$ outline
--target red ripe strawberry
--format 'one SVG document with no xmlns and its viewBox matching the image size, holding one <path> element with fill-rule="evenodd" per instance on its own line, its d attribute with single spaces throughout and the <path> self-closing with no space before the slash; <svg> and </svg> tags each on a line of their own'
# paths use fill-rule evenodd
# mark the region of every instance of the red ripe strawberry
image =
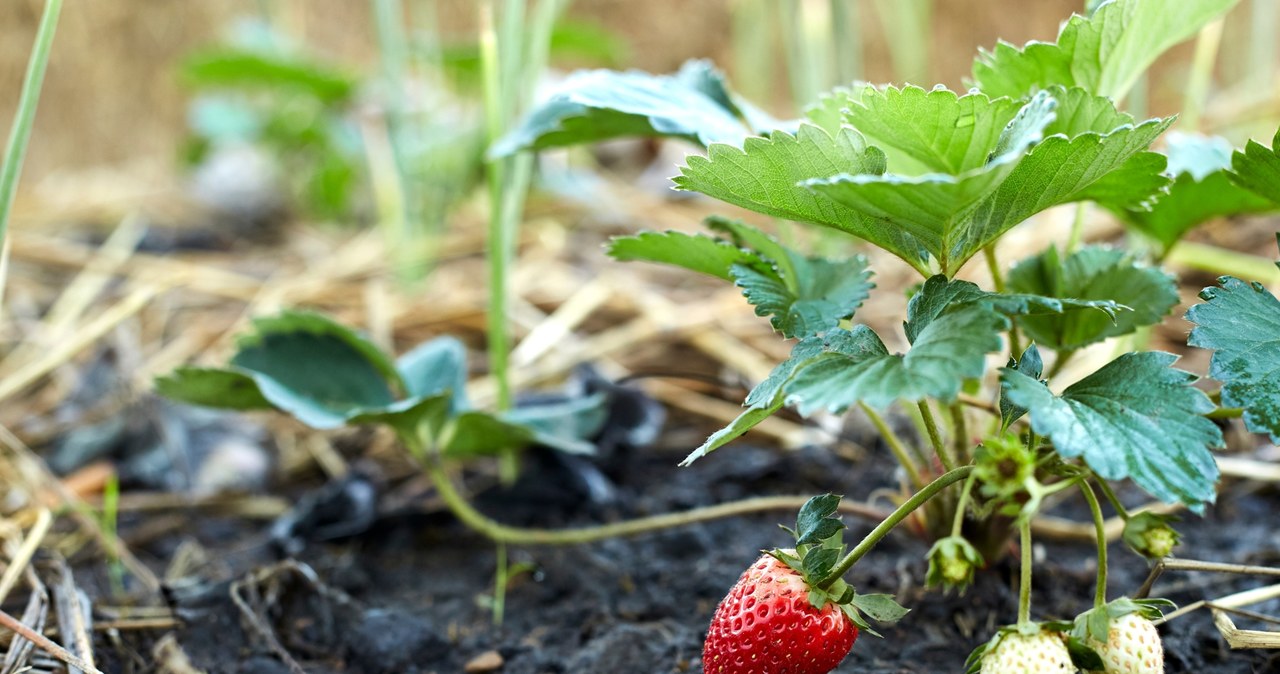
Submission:
<svg viewBox="0 0 1280 674">
<path fill-rule="evenodd" d="M 811 604 L 808 597 L 810 588 L 801 574 L 767 553 L 746 570 L 719 606 L 711 623 L 703 653 L 704 671 L 708 674 L 827 674 L 847 656 L 860 631 L 837 603 L 827 602 L 820 611 Z"/>
</svg>

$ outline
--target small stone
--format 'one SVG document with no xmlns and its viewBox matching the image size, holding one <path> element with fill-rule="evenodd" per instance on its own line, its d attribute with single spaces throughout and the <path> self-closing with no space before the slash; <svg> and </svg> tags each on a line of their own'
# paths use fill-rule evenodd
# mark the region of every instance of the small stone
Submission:
<svg viewBox="0 0 1280 674">
<path fill-rule="evenodd" d="M 490 650 L 473 658 L 465 664 L 465 671 L 469 674 L 475 674 L 495 671 L 503 667 L 504 663 L 504 659 L 498 651 L 494 650 Z"/>
</svg>

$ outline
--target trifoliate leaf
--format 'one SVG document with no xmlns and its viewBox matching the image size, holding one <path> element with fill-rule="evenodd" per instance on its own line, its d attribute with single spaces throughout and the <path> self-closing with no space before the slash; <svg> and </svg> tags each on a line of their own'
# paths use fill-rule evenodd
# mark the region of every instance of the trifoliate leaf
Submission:
<svg viewBox="0 0 1280 674">
<path fill-rule="evenodd" d="M 1043 371 L 1043 361 L 1038 349 L 1034 343 L 1026 348 L 1021 356 L 1017 358 L 1011 358 L 1006 367 L 1039 381 Z M 1002 430 L 1006 429 L 1014 422 L 1026 414 L 1027 409 L 1010 401 L 1007 388 L 1002 381 L 999 407 L 1001 415 Z"/>
<path fill-rule="evenodd" d="M 1064 24 L 1055 43 L 1031 42 L 1020 49 L 1002 41 L 991 51 L 982 50 L 973 67 L 973 78 L 979 89 L 992 96 L 1022 97 L 1031 92 L 1054 85 L 1077 86 L 1114 100 L 1122 99 L 1136 80 L 1161 53 L 1195 34 L 1202 27 L 1229 10 L 1238 0 L 1115 0 L 1102 4 L 1090 17 L 1074 16 Z"/>
<path fill-rule="evenodd" d="M 891 354 L 877 335 L 868 327 L 859 324 L 850 331 L 835 330 L 825 335 L 823 353 L 800 364 L 783 388 L 787 403 L 796 405 L 802 415 L 807 416 L 822 408 L 838 414 L 857 402 L 881 408 L 897 400 L 917 401 L 926 398 L 953 400 L 966 380 L 983 374 L 986 354 L 999 349 L 1002 343 L 999 333 L 1008 328 L 1009 320 L 988 306 L 974 304 L 954 308 L 946 312 L 921 331 L 911 349 L 904 355 Z"/>
<path fill-rule="evenodd" d="M 1025 294 L 987 292 L 971 282 L 956 280 L 948 280 L 944 275 L 936 275 L 929 278 L 908 303 L 907 316 L 904 328 L 908 341 L 914 343 L 919 333 L 933 320 L 949 308 L 966 304 L 983 303 L 1008 316 L 1022 316 L 1064 313 L 1082 311 L 1096 311 L 1113 320 L 1117 312 L 1130 310 L 1110 300 L 1080 300 L 1068 298 L 1063 299 Z"/>
<path fill-rule="evenodd" d="M 396 362 L 396 367 L 404 382 L 407 395 L 424 398 L 447 392 L 451 395 L 450 412 L 456 413 L 469 407 L 465 390 L 467 379 L 466 350 L 463 344 L 454 337 L 444 336 L 427 341 L 401 356 Z"/>
<path fill-rule="evenodd" d="M 805 180 L 803 186 L 877 222 L 893 222 L 919 241 L 938 262 L 941 271 L 950 276 L 970 258 L 1009 229 L 1048 207 L 1085 198 L 1093 185 L 1115 170 L 1132 171 L 1155 168 L 1151 162 L 1131 163 L 1172 121 L 1155 119 L 1135 125 L 1107 101 L 1072 90 L 1053 89 L 1037 95 L 1019 111 L 994 144 L 981 149 L 990 161 L 957 175 L 937 173 L 908 177 L 895 174 L 869 175 L 846 174 Z M 958 100 L 933 93 L 924 98 L 899 96 L 897 104 L 918 103 L 924 124 L 942 103 L 979 111 L 960 101 L 985 98 L 975 93 Z M 919 146 L 911 151 L 924 162 L 967 161 L 972 152 L 961 154 L 949 142 L 944 129 L 939 129 L 938 150 L 931 159 Z M 1146 199 L 1153 182 L 1131 175 L 1132 188 L 1111 184 L 1107 189 L 1125 194 L 1131 202 Z M 882 246 L 875 236 L 862 236 Z M 985 132 L 972 138 L 989 139 Z M 1059 108 L 1065 120 L 1058 124 Z M 998 109 L 988 105 L 988 115 Z"/>
<path fill-rule="evenodd" d="M 1250 139 L 1243 151 L 1237 151 L 1233 154 L 1231 178 L 1237 184 L 1272 202 L 1280 203 L 1280 130 L 1278 130 L 1270 149 Z"/>
<path fill-rule="evenodd" d="M 794 289 L 775 272 L 738 264 L 733 266 L 732 273 L 743 294 L 761 316 L 770 316 L 773 327 L 788 338 L 803 338 L 819 334 L 837 326 L 839 321 L 850 317 L 868 296 L 872 286 L 865 258 L 857 256 L 845 260 L 833 261 L 820 258 L 793 257 L 791 263 L 795 270 Z"/>
<path fill-rule="evenodd" d="M 816 224 L 842 230 L 868 240 L 900 257 L 922 272 L 928 269 L 922 244 L 901 228 L 865 215 L 818 195 L 799 185 L 803 181 L 842 174 L 881 174 L 886 169 L 883 151 L 869 145 L 856 131 L 843 127 L 834 136 L 814 125 L 802 124 L 795 135 L 776 131 L 767 138 L 747 138 L 740 148 L 722 144 L 710 145 L 706 157 L 690 156 L 680 175 L 673 179 L 678 189 L 699 192 L 744 208 L 782 218 Z"/>
<path fill-rule="evenodd" d="M 1045 384 L 1012 368 L 1002 369 L 1002 385 L 1012 403 L 1028 409 L 1033 431 L 1050 439 L 1057 453 L 1067 459 L 1080 457 L 1103 479 L 1114 480 L 1129 478 L 1155 497 L 1167 502 L 1180 502 L 1197 512 L 1214 499 L 1218 469 L 1209 448 L 1222 446 L 1222 434 L 1216 425 L 1203 415 L 1215 408 L 1206 395 L 1192 386 L 1196 376 L 1170 367 L 1177 357 L 1163 352 L 1126 353 L 1055 397 Z"/>
<path fill-rule="evenodd" d="M 654 75 L 638 71 L 620 72 L 603 70 L 581 71 L 570 76 L 558 90 L 531 112 L 516 129 L 496 142 L 490 153 L 495 156 L 504 156 L 523 150 L 535 150 L 598 141 L 621 136 L 662 136 L 680 138 L 703 145 L 721 142 L 738 143 L 749 134 L 770 130 L 749 128 L 743 114 L 723 85 L 723 78 L 706 61 L 690 61 L 675 75 Z"/>
<path fill-rule="evenodd" d="M 1269 434 L 1273 442 L 1280 442 L 1280 302 L 1259 283 L 1248 283 L 1232 277 L 1221 277 L 1219 287 L 1205 288 L 1200 295 L 1203 303 L 1193 306 L 1185 317 L 1197 326 L 1191 331 L 1187 344 L 1214 351 L 1210 364 L 1209 376 L 1223 383 L 1222 406 L 1243 408 L 1246 425 L 1252 432 Z"/>
<path fill-rule="evenodd" d="M 731 267 L 738 264 L 753 266 L 761 265 L 761 259 L 753 253 L 727 242 L 704 235 L 695 235 L 674 231 L 661 232 L 643 232 L 637 235 L 613 238 L 609 245 L 608 254 L 615 259 L 622 261 L 644 261 L 668 264 L 732 281 Z"/>
<path fill-rule="evenodd" d="M 1122 251 L 1099 247 L 1086 247 L 1061 260 L 1055 248 L 1016 264 L 1008 274 L 1008 287 L 1011 291 L 1058 298 L 1074 298 L 1082 300 L 1110 300 L 1133 309 L 1109 316 L 1100 312 L 1073 312 L 1060 315 L 1027 316 L 1019 320 L 1019 326 L 1039 345 L 1056 350 L 1075 349 L 1111 337 L 1131 333 L 1139 327 L 1158 323 L 1178 301 L 1176 282 L 1171 276 L 1157 268 L 1142 265 Z"/>
<path fill-rule="evenodd" d="M 1137 206 L 1114 205 L 1105 199 L 1099 200 L 1132 227 L 1156 240 L 1167 251 L 1190 230 L 1215 218 L 1280 209 L 1280 205 L 1272 202 L 1232 182 L 1227 171 L 1231 166 L 1232 149 L 1230 144 L 1223 138 L 1171 133 L 1168 139 L 1168 173 L 1175 178 L 1166 193 L 1159 195 L 1150 203 Z"/>
</svg>

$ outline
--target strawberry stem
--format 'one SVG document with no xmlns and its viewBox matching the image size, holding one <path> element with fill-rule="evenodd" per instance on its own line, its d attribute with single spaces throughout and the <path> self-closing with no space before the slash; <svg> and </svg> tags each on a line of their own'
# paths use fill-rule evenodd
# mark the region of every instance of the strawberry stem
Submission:
<svg viewBox="0 0 1280 674">
<path fill-rule="evenodd" d="M 859 402 L 860 407 L 882 436 L 891 451 L 907 473 L 913 486 L 920 490 L 924 485 L 924 481 L 917 467 L 910 457 L 907 448 L 899 436 L 893 430 L 879 413 L 865 403 Z"/>
<path fill-rule="evenodd" d="M 1103 515 L 1097 497 L 1086 479 L 1080 479 L 1079 484 L 1082 492 L 1089 505 L 1095 526 L 1097 543 L 1097 552 L 1098 566 L 1094 607 L 1099 608 L 1105 605 L 1107 592 L 1108 545 Z"/>
<path fill-rule="evenodd" d="M 961 537 L 963 523 L 966 513 L 971 494 L 973 484 L 975 480 L 975 474 L 971 473 L 963 485 L 952 524 L 951 536 L 956 537 Z"/>
<path fill-rule="evenodd" d="M 852 568 L 852 566 L 876 545 L 904 519 L 947 487 L 956 482 L 967 478 L 974 470 L 973 466 L 964 466 L 945 473 L 921 489 L 895 510 L 861 540 L 831 571 L 827 576 L 815 584 L 816 589 L 827 589 Z"/>
<path fill-rule="evenodd" d="M 520 545 L 571 545 L 642 534 L 719 519 L 767 511 L 797 510 L 808 501 L 807 497 L 775 496 L 750 498 L 718 505 L 588 527 L 551 530 L 508 526 L 488 517 L 473 507 L 454 485 L 437 457 L 429 453 L 413 432 L 403 432 L 400 437 L 421 464 L 446 506 L 464 525 L 497 543 Z M 841 502 L 840 510 L 871 519 L 883 518 L 883 513 L 858 503 Z"/>
<path fill-rule="evenodd" d="M 930 405 L 926 399 L 921 399 L 917 404 L 920 412 L 928 435 L 938 458 L 945 470 L 951 470 L 955 467 L 954 462 L 946 450 Z"/>
<path fill-rule="evenodd" d="M 1106 498 L 1122 520 L 1127 522 L 1131 515 L 1121 502 L 1109 484 L 1105 480 L 1099 479 L 1098 484 Z"/>
<path fill-rule="evenodd" d="M 1030 527 L 1030 518 L 1026 517 L 1019 525 L 1020 539 L 1020 573 L 1018 619 L 1017 624 L 1021 626 L 1030 623 L 1030 606 L 1032 578 L 1032 543 Z"/>
</svg>

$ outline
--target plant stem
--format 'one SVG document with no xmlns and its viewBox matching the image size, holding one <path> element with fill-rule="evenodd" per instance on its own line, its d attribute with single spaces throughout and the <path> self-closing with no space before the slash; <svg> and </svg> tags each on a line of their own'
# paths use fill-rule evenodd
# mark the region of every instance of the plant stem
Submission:
<svg viewBox="0 0 1280 674">
<path fill-rule="evenodd" d="M 968 478 L 974 470 L 973 466 L 964 466 L 945 473 L 921 489 L 886 518 L 862 539 L 831 571 L 827 576 L 815 585 L 820 589 L 825 589 L 850 570 L 856 562 L 864 556 L 904 519 L 947 487 L 960 480 Z"/>
<path fill-rule="evenodd" d="M 1094 522 L 1096 531 L 1098 568 L 1097 573 L 1094 607 L 1099 608 L 1106 604 L 1108 555 L 1105 522 L 1098 500 L 1089 484 L 1087 479 L 1081 479 L 1079 483 L 1082 493 L 1089 505 Z"/>
<path fill-rule="evenodd" d="M 1246 280 L 1254 280 L 1269 284 L 1280 283 L 1280 271 L 1276 268 L 1274 259 L 1224 249 L 1216 246 L 1189 241 L 1180 241 L 1165 258 L 1166 265 L 1184 267 L 1203 271 L 1218 275 L 1229 275 Z"/>
<path fill-rule="evenodd" d="M 1006 288 L 1004 279 L 994 247 L 994 243 L 983 248 L 983 254 L 996 292 L 1003 293 Z"/>
<path fill-rule="evenodd" d="M 1219 407 L 1209 412 L 1205 416 L 1210 419 L 1224 419 L 1241 418 L 1244 412 L 1243 408 L 1233 408 Z"/>
<path fill-rule="evenodd" d="M 905 445 L 900 438 L 886 422 L 881 415 L 865 403 L 859 402 L 860 407 L 880 433 L 891 451 L 907 473 L 913 485 L 918 489 L 924 486 L 924 481 L 917 467 L 911 459 Z"/>
<path fill-rule="evenodd" d="M 949 408 L 953 429 L 953 443 L 955 462 L 962 462 L 967 461 L 969 454 L 969 442 L 967 424 L 967 418 L 965 414 L 964 405 L 957 400 L 951 404 Z"/>
<path fill-rule="evenodd" d="M 497 542 L 497 555 L 495 575 L 495 585 L 492 612 L 492 619 L 494 626 L 500 627 L 503 623 L 505 611 L 505 598 L 508 581 L 508 569 L 507 548 L 505 543 Z"/>
<path fill-rule="evenodd" d="M 1088 202 L 1081 201 L 1077 204 L 1067 244 L 1065 253 L 1069 255 L 1077 250 L 1082 241 L 1084 224 L 1086 220 Z"/>
<path fill-rule="evenodd" d="M 955 467 L 955 463 L 946 450 L 940 434 L 930 406 L 926 399 L 918 400 L 918 406 L 928 435 L 938 458 L 945 470 L 951 470 Z"/>
<path fill-rule="evenodd" d="M 962 528 L 971 494 L 972 487 L 976 477 L 976 473 L 970 473 L 963 486 L 956 508 L 956 512 L 953 520 L 951 534 L 952 537 L 959 537 L 962 532 Z"/>
<path fill-rule="evenodd" d="M 1020 542 L 1020 572 L 1018 616 L 1017 623 L 1020 627 L 1030 622 L 1030 607 L 1032 576 L 1032 543 L 1030 527 L 1030 518 L 1026 518 L 1019 524 Z"/>
<path fill-rule="evenodd" d="M 1126 521 L 1130 518 L 1130 514 L 1121 502 L 1109 484 L 1104 480 L 1098 478 L 1097 482 L 1104 495 L 1122 520 Z"/>
<path fill-rule="evenodd" d="M 1220 18 L 1202 27 L 1198 35 L 1190 73 L 1186 84 L 1182 114 L 1180 121 L 1183 129 L 1189 131 L 1198 131 L 1220 44 L 1225 20 Z"/>
<path fill-rule="evenodd" d="M 35 117 L 39 97 L 62 5 L 62 0 L 47 0 L 32 49 L 4 155 L 3 163 L 0 167 L 0 245 L 4 242 L 7 232 L 8 223 L 17 184 Z"/>
<path fill-rule="evenodd" d="M 724 518 L 777 510 L 798 510 L 808 499 L 804 497 L 758 497 L 680 512 L 628 520 L 595 526 L 554 530 L 514 527 L 497 522 L 475 509 L 455 487 L 436 457 L 426 457 L 423 463 L 424 469 L 446 506 L 464 525 L 495 542 L 513 545 L 567 545 L 588 543 L 611 538 L 632 536 Z M 870 510 L 858 510 L 863 515 L 874 516 Z"/>
</svg>

